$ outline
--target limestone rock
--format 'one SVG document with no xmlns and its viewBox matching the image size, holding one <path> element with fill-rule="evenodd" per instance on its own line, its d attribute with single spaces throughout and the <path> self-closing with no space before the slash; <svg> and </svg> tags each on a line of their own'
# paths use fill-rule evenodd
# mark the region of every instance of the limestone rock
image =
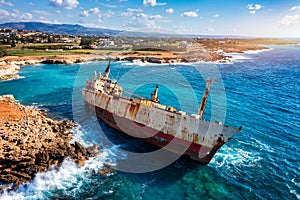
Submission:
<svg viewBox="0 0 300 200">
<path fill-rule="evenodd" d="M 11 95 L 5 95 L 0 97 L 0 182 L 9 184 L 13 183 L 13 189 L 17 189 L 20 184 L 28 182 L 34 177 L 36 173 L 48 170 L 53 165 L 59 167 L 65 158 L 71 158 L 82 167 L 88 158 L 97 154 L 98 152 L 98 146 L 96 145 L 87 149 L 82 146 L 78 141 L 73 144 L 70 144 L 72 132 L 70 131 L 76 124 L 70 120 L 56 121 L 48 118 L 45 112 L 37 110 L 33 108 L 23 106 L 14 102 L 14 97 Z"/>
<path fill-rule="evenodd" d="M 7 94 L 9 95 L 4 95 L 0 96 L 0 101 L 15 102 L 15 99 L 13 95 Z"/>
</svg>

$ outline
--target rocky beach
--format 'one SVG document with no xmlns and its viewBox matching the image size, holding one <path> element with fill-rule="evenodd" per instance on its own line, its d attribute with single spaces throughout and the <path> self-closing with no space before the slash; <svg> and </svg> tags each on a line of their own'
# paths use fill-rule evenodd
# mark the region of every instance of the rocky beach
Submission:
<svg viewBox="0 0 300 200">
<path fill-rule="evenodd" d="M 211 39 L 199 38 L 193 40 L 184 48 L 180 50 L 173 49 L 172 43 L 164 42 L 159 45 L 166 45 L 166 47 L 163 46 L 159 47 L 155 46 L 156 43 L 151 44 L 148 48 L 147 43 L 138 48 L 127 51 L 103 49 L 99 49 L 97 48 L 81 52 L 81 53 L 68 55 L 69 51 L 62 51 L 54 55 L 45 55 L 45 51 L 40 51 L 40 54 L 32 55 L 31 53 L 20 56 L 5 56 L 0 59 L 0 81 L 5 80 L 18 79 L 19 77 L 18 73 L 21 66 L 41 64 L 66 64 L 71 65 L 75 63 L 110 60 L 123 61 L 127 61 L 135 63 L 148 63 L 165 64 L 203 62 L 226 63 L 231 63 L 232 56 L 226 54 L 231 53 L 235 53 L 242 54 L 248 51 L 261 51 L 270 49 L 266 46 L 261 45 L 293 45 L 298 43 L 291 41 L 286 41 L 274 39 L 241 39 L 243 40 L 235 39 Z"/>
<path fill-rule="evenodd" d="M 7 80 L 18 79 L 19 77 L 18 73 L 20 69 L 20 67 L 28 65 L 47 64 L 66 64 L 71 65 L 75 63 L 79 63 L 95 61 L 111 60 L 122 61 L 127 61 L 137 63 L 151 63 L 164 64 L 183 63 L 203 61 L 207 62 L 216 61 L 225 62 L 229 62 L 227 56 L 219 55 L 214 52 L 212 53 L 207 53 L 206 51 L 202 50 L 198 52 L 196 50 L 183 54 L 178 54 L 170 52 L 146 53 L 140 53 L 136 52 L 130 53 L 114 53 L 103 55 L 89 55 L 85 54 L 79 55 L 68 55 L 46 56 L 7 56 L 0 59 L 0 81 Z"/>
<path fill-rule="evenodd" d="M 17 103 L 12 95 L 0 96 L 0 190 L 5 188 L 16 189 L 18 186 L 31 180 L 35 177 L 36 173 L 48 170 L 52 167 L 59 167 L 65 158 L 72 158 L 78 165 L 83 166 L 87 159 L 98 154 L 98 146 L 96 145 L 86 148 L 85 148 L 78 142 L 70 143 L 73 134 L 72 129 L 76 124 L 70 120 L 57 121 L 47 117 L 46 112 L 38 110 L 34 108 L 22 105 Z"/>
</svg>

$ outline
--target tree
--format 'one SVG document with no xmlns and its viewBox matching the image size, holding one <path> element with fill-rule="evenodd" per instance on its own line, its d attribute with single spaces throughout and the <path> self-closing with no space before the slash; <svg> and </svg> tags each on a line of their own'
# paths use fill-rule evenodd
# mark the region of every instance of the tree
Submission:
<svg viewBox="0 0 300 200">
<path fill-rule="evenodd" d="M 83 48 L 90 48 L 93 43 L 94 45 L 94 39 L 90 37 L 82 37 L 81 40 L 80 46 L 83 46 Z"/>
<path fill-rule="evenodd" d="M 2 57 L 7 56 L 7 52 L 6 47 L 2 46 L 0 46 L 0 57 Z"/>
<path fill-rule="evenodd" d="M 11 42 L 11 46 L 12 48 L 16 47 L 16 44 L 14 40 Z"/>
</svg>

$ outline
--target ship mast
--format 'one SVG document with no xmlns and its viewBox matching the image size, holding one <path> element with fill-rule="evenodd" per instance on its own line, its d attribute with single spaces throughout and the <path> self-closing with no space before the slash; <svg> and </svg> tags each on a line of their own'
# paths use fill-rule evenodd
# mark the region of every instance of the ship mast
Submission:
<svg viewBox="0 0 300 200">
<path fill-rule="evenodd" d="M 110 71 L 110 65 L 111 61 L 109 61 L 108 65 L 104 73 L 104 78 L 107 79 L 108 79 L 108 78 Z"/>
<path fill-rule="evenodd" d="M 158 94 L 158 85 L 157 85 L 153 93 L 151 93 L 151 100 L 156 103 L 160 102 L 159 101 Z"/>
<path fill-rule="evenodd" d="M 206 88 L 203 96 L 202 99 L 201 103 L 199 107 L 198 114 L 200 117 L 198 118 L 202 119 L 204 114 L 204 109 L 205 111 L 206 104 L 208 97 L 210 89 L 210 85 L 214 82 L 213 81 L 211 78 L 210 80 L 206 80 Z"/>
</svg>

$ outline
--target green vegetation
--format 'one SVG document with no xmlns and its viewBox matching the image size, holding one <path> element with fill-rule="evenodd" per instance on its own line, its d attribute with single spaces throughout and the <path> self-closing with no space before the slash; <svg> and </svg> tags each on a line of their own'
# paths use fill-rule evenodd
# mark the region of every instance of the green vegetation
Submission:
<svg viewBox="0 0 300 200">
<path fill-rule="evenodd" d="M 79 51 L 75 50 L 57 51 L 48 51 L 40 50 L 22 49 L 9 49 L 8 51 L 8 55 L 11 56 L 46 56 L 63 55 L 67 55 L 84 54 L 89 54 L 90 52 Z"/>
<path fill-rule="evenodd" d="M 5 46 L 0 46 L 0 58 L 6 56 L 7 54 L 7 50 Z"/>
<path fill-rule="evenodd" d="M 61 49 L 66 50 L 71 49 L 69 48 L 73 45 L 59 44 L 50 44 L 48 45 L 34 45 L 22 46 L 22 49 L 26 49 L 41 50 L 47 50 L 45 49 L 56 50 Z"/>
<path fill-rule="evenodd" d="M 83 37 L 81 38 L 80 47 L 81 45 L 84 49 L 88 49 L 91 48 L 91 47 L 94 43 L 95 42 L 95 38 L 93 37 Z"/>
<path fill-rule="evenodd" d="M 69 55 L 88 54 L 99 54 L 97 55 L 105 54 L 109 54 L 114 52 L 118 52 L 120 51 L 105 50 L 83 49 L 65 50 L 61 51 L 57 51 L 47 50 L 49 51 L 43 50 L 29 49 L 21 48 L 17 49 L 15 48 L 9 48 L 11 49 L 7 49 L 7 55 L 12 56 L 46 56 L 65 55 Z"/>
<path fill-rule="evenodd" d="M 204 50 L 211 55 L 213 54 L 217 56 L 222 54 L 222 52 L 237 52 L 242 53 L 248 50 L 254 50 L 267 49 L 262 45 L 281 45 L 294 44 L 294 42 L 279 39 L 267 38 L 247 38 L 243 39 L 227 38 L 177 38 L 165 37 L 161 38 L 155 37 L 124 37 L 120 36 L 116 37 L 107 37 L 59 35 L 55 35 L 32 31 L 5 29 L 0 32 L 0 44 L 6 45 L 6 47 L 1 47 L 0 52 L 0 58 L 6 55 L 15 56 L 42 56 L 65 55 L 88 54 L 106 55 L 111 54 L 118 55 L 135 54 L 139 56 L 172 53 L 179 56 L 187 53 L 194 56 L 194 54 L 201 54 Z"/>
</svg>

